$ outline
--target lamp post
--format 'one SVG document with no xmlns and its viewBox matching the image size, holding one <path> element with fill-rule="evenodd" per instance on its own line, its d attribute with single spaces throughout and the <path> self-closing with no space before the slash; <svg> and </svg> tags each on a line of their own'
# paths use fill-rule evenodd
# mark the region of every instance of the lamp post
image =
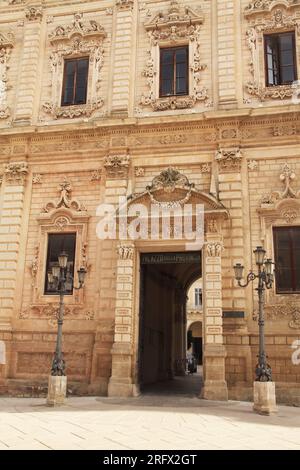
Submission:
<svg viewBox="0 0 300 470">
<path fill-rule="evenodd" d="M 259 316 L 258 320 L 259 330 L 259 346 L 258 363 L 255 371 L 256 375 L 256 379 L 254 383 L 254 410 L 262 414 L 268 414 L 276 412 L 276 406 L 275 385 L 272 381 L 272 371 L 270 366 L 267 362 L 267 358 L 265 348 L 265 333 L 264 328 L 265 326 L 264 311 L 265 291 L 271 289 L 274 283 L 273 262 L 271 259 L 265 259 L 266 252 L 263 247 L 258 246 L 254 251 L 256 266 L 257 264 L 257 274 L 251 270 L 247 276 L 246 282 L 242 283 L 244 267 L 240 264 L 234 265 L 235 278 L 238 282 L 238 286 L 245 288 L 252 282 L 258 279 L 258 286 L 256 290 L 258 294 Z"/>
<path fill-rule="evenodd" d="M 48 389 L 47 404 L 51 406 L 63 403 L 66 395 L 66 391 L 67 379 L 65 375 L 65 361 L 63 357 L 62 346 L 62 329 L 64 317 L 64 297 L 66 293 L 67 268 L 68 258 L 68 254 L 63 251 L 58 257 L 58 264 L 53 266 L 51 271 L 48 274 L 48 282 L 59 294 L 59 306 L 57 320 L 57 332 L 56 347 L 52 363 L 51 374 L 49 378 Z M 73 285 L 73 289 L 80 290 L 84 285 L 86 270 L 82 267 L 77 271 L 78 275 L 79 284 L 78 288 Z M 72 283 L 74 279 L 69 277 Z"/>
</svg>

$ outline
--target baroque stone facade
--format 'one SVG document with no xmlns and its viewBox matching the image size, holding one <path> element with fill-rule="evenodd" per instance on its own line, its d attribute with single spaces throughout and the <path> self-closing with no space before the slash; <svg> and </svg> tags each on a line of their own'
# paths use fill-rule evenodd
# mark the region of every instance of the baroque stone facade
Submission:
<svg viewBox="0 0 300 470">
<path fill-rule="evenodd" d="M 134 202 L 173 208 L 195 201 L 205 206 L 205 244 L 202 251 L 203 327 L 204 398 L 252 399 L 252 386 L 258 348 L 257 302 L 255 290 L 238 288 L 233 279 L 233 265 L 240 261 L 248 271 L 253 267 L 253 248 L 263 243 L 269 256 L 274 258 L 272 228 L 280 226 L 300 226 L 300 117 L 297 85 L 266 87 L 264 77 L 263 34 L 294 30 L 298 49 L 300 45 L 300 1 L 210 0 L 148 1 L 142 0 L 69 1 L 67 10 L 62 0 L 1 0 L 0 5 L 1 27 L 0 44 L 0 340 L 5 342 L 6 363 L 0 366 L 0 392 L 18 388 L 18 383 L 45 383 L 54 346 L 58 298 L 44 295 L 45 269 L 48 233 L 76 233 L 75 266 L 86 266 L 88 273 L 84 289 L 66 297 L 64 344 L 70 386 L 82 393 L 132 395 L 139 392 L 140 292 L 139 259 L 144 252 L 184 252 L 184 241 L 137 243 L 97 239 L 98 204 L 117 204 L 120 196 Z M 268 359 L 272 366 L 279 400 L 299 404 L 300 366 L 292 362 L 293 348 L 300 335 L 300 295 L 276 294 L 275 286 L 266 296 L 266 338 Z M 163 98 L 159 96 L 159 48 L 189 46 L 189 95 Z M 84 105 L 61 106 L 64 59 L 89 56 L 87 100 Z M 183 322 L 184 309 L 174 300 L 176 323 Z M 164 277 L 165 288 L 173 294 L 174 286 Z"/>
</svg>

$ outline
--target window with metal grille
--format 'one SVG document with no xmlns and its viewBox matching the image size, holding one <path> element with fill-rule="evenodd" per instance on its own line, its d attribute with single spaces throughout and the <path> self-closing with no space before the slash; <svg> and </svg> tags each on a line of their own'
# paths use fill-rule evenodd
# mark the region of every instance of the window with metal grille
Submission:
<svg viewBox="0 0 300 470">
<path fill-rule="evenodd" d="M 275 266 L 276 280 L 276 287 L 277 293 L 300 293 L 300 227 L 280 227 L 274 229 Z"/>
<path fill-rule="evenodd" d="M 276 86 L 290 84 L 297 80 L 296 52 L 295 39 L 295 32 L 288 32 L 277 34 L 265 35 L 265 53 L 266 75 L 266 82 L 267 86 Z"/>
<path fill-rule="evenodd" d="M 179 95 L 188 95 L 188 46 L 182 46 L 184 47 L 168 48 L 164 48 L 160 49 L 160 97 Z"/>
<path fill-rule="evenodd" d="M 86 58 L 70 59 L 65 60 L 64 65 L 64 76 L 63 83 L 62 102 L 62 106 L 86 104 L 88 75 L 89 59 L 87 56 Z"/>
</svg>

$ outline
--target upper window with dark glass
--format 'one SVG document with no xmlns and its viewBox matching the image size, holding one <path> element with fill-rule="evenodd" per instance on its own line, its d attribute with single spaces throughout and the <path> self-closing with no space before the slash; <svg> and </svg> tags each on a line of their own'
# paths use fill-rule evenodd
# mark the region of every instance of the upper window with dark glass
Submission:
<svg viewBox="0 0 300 470">
<path fill-rule="evenodd" d="M 275 265 L 276 281 L 277 293 L 300 293 L 300 227 L 274 228 Z"/>
<path fill-rule="evenodd" d="M 59 291 L 59 286 L 58 282 L 60 269 L 58 258 L 61 253 L 65 252 L 68 256 L 67 266 L 64 272 L 65 278 L 65 293 L 71 295 L 73 292 L 74 265 L 75 259 L 76 233 L 66 233 L 62 234 L 48 234 L 48 241 L 47 258 L 46 267 L 45 294 L 49 295 L 50 294 L 56 295 Z"/>
<path fill-rule="evenodd" d="M 164 48 L 160 49 L 160 97 L 179 95 L 188 95 L 188 46 L 183 47 L 169 48 Z"/>
<path fill-rule="evenodd" d="M 87 95 L 88 70 L 89 64 L 89 57 L 84 57 L 86 58 L 70 59 L 65 60 L 64 65 L 64 76 L 63 83 L 62 102 L 62 106 L 85 104 Z"/>
<path fill-rule="evenodd" d="M 267 86 L 276 86 L 290 84 L 297 79 L 296 53 L 295 46 L 295 32 L 288 32 L 286 33 L 266 35 L 265 38 L 265 48 L 266 78 Z"/>
</svg>

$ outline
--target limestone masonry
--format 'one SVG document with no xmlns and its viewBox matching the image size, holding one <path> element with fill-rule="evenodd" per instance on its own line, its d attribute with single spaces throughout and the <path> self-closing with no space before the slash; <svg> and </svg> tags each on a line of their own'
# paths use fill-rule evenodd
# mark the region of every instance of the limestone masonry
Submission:
<svg viewBox="0 0 300 470">
<path fill-rule="evenodd" d="M 197 277 L 202 279 L 203 309 L 200 316 L 203 347 L 204 399 L 252 400 L 258 348 L 257 295 L 254 284 L 242 290 L 234 279 L 233 264 L 242 263 L 246 273 L 255 266 L 253 250 L 263 244 L 269 257 L 278 262 L 274 287 L 266 293 L 266 348 L 279 403 L 300 404 L 300 329 L 300 242 L 296 235 L 300 225 L 300 85 L 297 78 L 300 73 L 300 1 L 284 0 L 63 0 L 0 0 L 0 393 L 16 395 L 40 393 L 47 384 L 56 340 L 58 296 L 45 294 L 49 235 L 76 233 L 75 272 L 81 267 L 88 269 L 84 288 L 65 296 L 65 319 L 63 327 L 63 346 L 67 369 L 68 389 L 81 394 L 124 396 L 138 395 L 142 383 L 172 377 L 186 350 L 186 291 Z M 185 252 L 185 240 L 157 241 L 100 240 L 96 234 L 99 204 L 117 204 L 120 195 L 149 207 L 153 200 L 170 203 L 182 200 L 205 205 L 205 242 L 198 267 L 160 270 L 159 279 L 152 264 L 142 269 L 141 260 L 144 253 Z M 83 100 L 63 102 L 62 95 L 74 91 L 68 80 L 82 80 L 79 71 L 68 75 L 68 66 L 80 67 L 81 58 L 88 58 L 88 66 Z M 280 74 L 291 73 L 290 61 L 294 61 L 292 81 L 278 81 L 274 48 L 270 54 L 266 41 L 276 37 L 281 45 L 291 37 L 296 51 L 294 55 L 282 47 Z M 169 49 L 173 57 L 187 51 L 187 68 L 175 76 L 163 77 L 162 49 Z M 274 242 L 280 227 L 294 241 L 284 245 L 281 259 Z M 179 88 L 183 75 L 188 92 L 163 93 L 163 87 L 173 83 Z M 171 184 L 164 181 L 164 170 L 173 169 Z M 286 288 L 279 288 L 279 275 L 284 280 Z M 150 309 L 156 322 L 148 323 Z M 149 310 L 142 323 L 144 309 Z M 190 312 L 188 327 L 194 318 Z"/>
</svg>

